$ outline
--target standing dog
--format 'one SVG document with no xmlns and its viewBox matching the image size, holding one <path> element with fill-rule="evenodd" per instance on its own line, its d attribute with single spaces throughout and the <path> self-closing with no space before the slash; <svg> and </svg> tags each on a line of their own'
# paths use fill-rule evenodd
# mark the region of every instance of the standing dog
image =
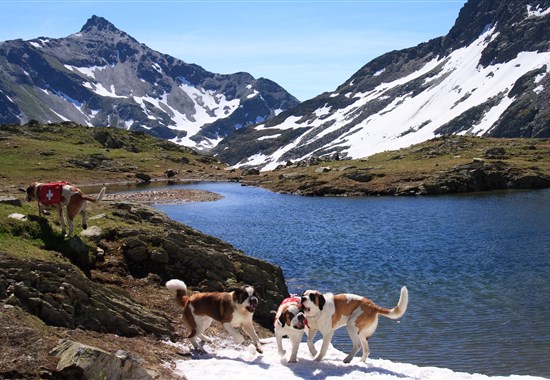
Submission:
<svg viewBox="0 0 550 380">
<path fill-rule="evenodd" d="M 62 230 L 62 234 L 66 234 L 65 220 L 63 214 L 63 208 L 65 207 L 67 211 L 68 222 L 69 226 L 69 231 L 68 235 L 72 234 L 74 227 L 73 222 L 76 215 L 80 213 L 82 218 L 82 225 L 83 229 L 87 229 L 86 205 L 86 201 L 95 202 L 101 201 L 105 193 L 106 187 L 102 188 L 97 198 L 92 198 L 85 195 L 77 188 L 65 182 L 44 183 L 34 182 L 25 190 L 27 203 L 33 200 L 38 200 L 38 207 L 39 215 L 44 215 L 46 209 L 57 209 L 59 216 Z"/>
<path fill-rule="evenodd" d="M 289 297 L 282 301 L 276 313 L 274 327 L 275 334 L 278 348 L 278 352 L 280 356 L 284 356 L 286 353 L 282 346 L 282 339 L 286 334 L 291 342 L 292 352 L 288 361 L 292 363 L 296 362 L 297 353 L 304 331 L 308 323 L 306 318 L 301 309 L 302 308 L 299 297 Z"/>
<path fill-rule="evenodd" d="M 235 340 L 239 344 L 244 343 L 244 338 L 235 328 L 241 327 L 253 341 L 257 352 L 262 353 L 260 342 L 253 325 L 253 314 L 258 304 L 258 299 L 253 287 L 246 285 L 229 292 L 219 292 L 199 293 L 191 295 L 187 295 L 187 286 L 183 281 L 172 279 L 165 284 L 168 289 L 176 291 L 176 302 L 183 307 L 183 319 L 186 326 L 190 331 L 188 338 L 196 350 L 204 351 L 198 344 L 197 338 L 203 341 L 210 342 L 211 340 L 203 335 L 204 331 L 208 328 L 213 320 L 220 322 L 224 328 Z"/>
<path fill-rule="evenodd" d="M 334 295 L 330 293 L 324 295 L 314 290 L 306 290 L 301 297 L 301 302 L 310 327 L 307 344 L 312 356 L 316 356 L 314 360 L 319 361 L 324 357 L 336 329 L 345 326 L 352 341 L 353 346 L 351 351 L 343 361 L 349 363 L 361 347 L 363 351 L 361 360 L 365 362 L 369 355 L 368 339 L 374 334 L 378 323 L 378 314 L 393 319 L 400 319 L 404 314 L 408 304 L 408 289 L 402 286 L 399 301 L 396 307 L 392 309 L 380 307 L 367 298 L 351 294 L 340 294 Z M 313 345 L 313 338 L 319 329 L 323 337 L 322 347 L 318 355 Z"/>
</svg>

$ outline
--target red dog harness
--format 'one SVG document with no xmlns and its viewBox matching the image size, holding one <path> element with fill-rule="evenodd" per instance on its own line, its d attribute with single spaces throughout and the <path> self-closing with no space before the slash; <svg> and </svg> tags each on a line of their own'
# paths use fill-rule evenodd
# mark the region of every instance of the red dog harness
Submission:
<svg viewBox="0 0 550 380">
<path fill-rule="evenodd" d="M 43 184 L 39 187 L 37 196 L 40 203 L 44 205 L 48 206 L 61 203 L 62 199 L 62 192 L 63 186 L 69 184 L 66 182 L 54 182 L 48 183 Z"/>
<path fill-rule="evenodd" d="M 280 307 L 288 303 L 296 303 L 301 309 L 301 299 L 297 297 L 293 296 L 287 298 L 282 301 L 279 307 Z M 306 327 L 308 327 L 307 318 L 304 323 Z M 277 322 L 277 318 L 275 318 L 274 324 L 275 326 Z"/>
<path fill-rule="evenodd" d="M 301 303 L 301 302 L 300 298 L 292 296 L 285 299 L 281 302 L 281 305 L 285 305 L 284 304 L 293 302 L 298 304 L 299 306 Z"/>
</svg>

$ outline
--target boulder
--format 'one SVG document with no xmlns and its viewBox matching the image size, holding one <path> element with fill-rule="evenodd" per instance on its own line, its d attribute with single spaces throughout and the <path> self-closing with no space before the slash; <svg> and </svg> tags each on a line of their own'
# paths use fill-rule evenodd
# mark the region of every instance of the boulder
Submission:
<svg viewBox="0 0 550 380">
<path fill-rule="evenodd" d="M 366 170 L 353 170 L 345 173 L 341 176 L 347 178 L 354 181 L 363 183 L 370 182 L 374 177 L 374 175 Z"/>
<path fill-rule="evenodd" d="M 28 220 L 26 215 L 18 213 L 13 213 L 9 215 L 8 214 L 8 218 L 14 219 L 17 220 L 24 221 Z"/>
<path fill-rule="evenodd" d="M 244 176 L 255 175 L 259 175 L 260 173 L 260 171 L 256 168 L 247 168 L 242 171 L 242 175 Z"/>
<path fill-rule="evenodd" d="M 153 334 L 160 337 L 172 336 L 172 329 L 168 320 L 154 313 L 135 301 L 123 291 L 93 283 L 79 270 L 71 264 L 36 260 L 30 261 L 22 260 L 0 253 L 0 283 L 4 289 L 5 296 L 11 299 L 10 303 L 19 305 L 28 312 L 40 318 L 48 325 L 70 328 L 81 328 L 131 337 L 141 334 Z"/>
<path fill-rule="evenodd" d="M 315 173 L 326 173 L 331 171 L 331 168 L 329 167 L 320 167 L 315 169 Z"/>
<path fill-rule="evenodd" d="M 178 170 L 172 169 L 167 169 L 164 174 L 165 174 L 167 178 L 171 178 L 175 177 L 178 173 Z"/>
<path fill-rule="evenodd" d="M 145 182 L 150 182 L 152 178 L 151 176 L 147 174 L 142 172 L 139 172 L 135 174 L 135 177 Z"/>
<path fill-rule="evenodd" d="M 20 199 L 16 197 L 10 196 L 0 196 L 0 204 L 6 204 L 15 206 L 20 207 L 22 207 L 22 203 Z"/>
<path fill-rule="evenodd" d="M 59 358 L 57 368 L 56 378 L 60 378 L 87 379 L 91 380 L 100 379 L 120 379 L 151 380 L 154 378 L 140 363 L 141 359 L 136 356 L 120 350 L 113 354 L 92 346 L 69 340 L 61 340 L 58 346 L 56 346 L 50 353 Z"/>
</svg>

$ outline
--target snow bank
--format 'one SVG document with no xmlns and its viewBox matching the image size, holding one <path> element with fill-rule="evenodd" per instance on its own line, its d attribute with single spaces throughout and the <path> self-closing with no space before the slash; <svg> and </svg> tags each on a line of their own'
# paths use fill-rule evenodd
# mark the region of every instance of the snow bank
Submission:
<svg viewBox="0 0 550 380">
<path fill-rule="evenodd" d="M 457 379 L 480 380 L 486 379 L 533 380 L 543 378 L 528 376 L 489 377 L 484 375 L 455 372 L 448 369 L 432 367 L 420 367 L 410 364 L 398 363 L 380 359 L 374 360 L 368 360 L 364 364 L 357 357 L 349 364 L 344 364 L 343 359 L 347 355 L 331 346 L 325 358 L 320 362 L 313 361 L 305 343 L 300 344 L 297 363 L 286 363 L 290 351 L 290 343 L 287 339 L 283 340 L 284 347 L 287 351 L 286 357 L 282 359 L 278 356 L 275 338 L 262 339 L 264 354 L 257 354 L 253 346 L 243 347 L 229 341 L 218 342 L 215 348 L 209 344 L 205 345 L 206 354 L 190 353 L 186 345 L 177 344 L 181 351 L 189 353 L 191 360 L 182 360 L 177 362 L 175 370 L 176 374 L 185 376 L 188 380 L 203 379 L 277 380 L 330 379 L 342 379 L 346 380 L 365 379 L 414 379 L 453 380 Z M 315 344 L 318 350 L 322 341 L 318 340 Z"/>
</svg>

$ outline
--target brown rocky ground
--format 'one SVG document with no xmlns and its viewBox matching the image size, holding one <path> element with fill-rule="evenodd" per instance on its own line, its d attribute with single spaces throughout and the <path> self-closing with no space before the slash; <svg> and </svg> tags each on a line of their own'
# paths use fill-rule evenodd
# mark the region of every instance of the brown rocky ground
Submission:
<svg viewBox="0 0 550 380">
<path fill-rule="evenodd" d="M 123 350 L 138 356 L 142 362 L 143 367 L 149 370 L 158 379 L 178 379 L 171 370 L 173 361 L 191 359 L 190 350 L 181 350 L 153 336 L 122 337 L 116 334 L 106 334 L 89 330 L 60 328 L 46 325 L 20 308 L 0 302 L 0 347 L 0 379 L 55 379 L 64 378 L 56 376 L 56 367 L 58 360 L 51 352 L 62 339 L 68 339 L 99 348 L 111 353 Z M 151 306 L 171 320 L 175 330 L 176 342 L 183 342 L 187 332 L 180 322 L 180 311 L 173 301 L 173 295 L 155 285 L 137 286 L 130 280 L 124 284 L 134 297 Z M 214 323 L 208 331 L 208 336 L 224 338 L 229 336 L 218 323 Z M 256 330 L 261 338 L 273 336 L 269 330 L 256 325 Z"/>
<path fill-rule="evenodd" d="M 58 234 L 59 227 L 55 216 L 51 216 L 46 220 L 29 215 L 29 222 L 12 222 L 3 220 L 0 224 L 0 240 L 2 230 L 12 228 L 15 236 L 24 228 L 25 241 L 38 237 L 45 242 L 47 262 L 23 252 L 17 254 L 18 246 L 2 245 L 0 253 L 0 379 L 60 379 L 79 378 L 55 370 L 59 360 L 52 352 L 62 339 L 68 339 L 112 353 L 122 350 L 127 352 L 156 379 L 169 379 L 176 378 L 170 369 L 174 360 L 191 359 L 184 337 L 188 334 L 181 322 L 181 311 L 174 301 L 174 295 L 163 286 L 167 278 L 183 278 L 193 291 L 208 291 L 223 290 L 230 284 L 256 281 L 264 287 L 262 310 L 257 310 L 260 323 L 255 324 L 261 338 L 273 335 L 266 327 L 272 322 L 269 312 L 287 292 L 280 268 L 248 257 L 228 244 L 170 220 L 147 206 L 125 201 L 121 194 L 117 199 L 89 205 L 90 227 L 99 227 L 103 231 L 97 236 L 83 240 L 78 236 L 63 239 Z M 141 194 L 141 201 L 207 200 L 218 198 L 209 192 L 168 190 Z M 104 256 L 86 260 L 79 256 L 75 261 L 73 251 L 81 248 L 86 245 L 103 250 Z M 230 337 L 215 321 L 206 334 L 215 337 Z M 29 210 L 0 205 L 7 208 L 6 213 Z M 184 343 L 183 348 L 167 344 L 168 340 Z M 101 324 L 94 327 L 93 318 L 100 318 Z M 82 270 L 68 262 L 66 258 L 71 258 Z M 157 261 L 160 253 L 165 252 L 164 259 Z M 168 333 L 162 321 L 166 321 L 170 327 Z M 41 233 L 34 230 L 35 226 L 41 226 Z M 66 294 L 59 291 L 61 282 Z M 78 296 L 80 288 L 84 295 Z M 73 286 L 76 290 L 67 292 Z"/>
</svg>

